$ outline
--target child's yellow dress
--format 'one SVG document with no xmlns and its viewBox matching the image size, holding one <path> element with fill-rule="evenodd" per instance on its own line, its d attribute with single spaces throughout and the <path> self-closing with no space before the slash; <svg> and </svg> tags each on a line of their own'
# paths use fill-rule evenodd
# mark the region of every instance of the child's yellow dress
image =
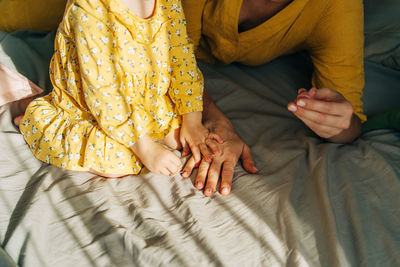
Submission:
<svg viewBox="0 0 400 267">
<path fill-rule="evenodd" d="M 180 126 L 181 115 L 189 112 L 202 111 L 203 78 L 197 67 L 192 45 L 186 33 L 185 22 L 180 0 L 157 0 L 153 16 L 147 20 L 136 16 L 119 0 L 70 0 L 67 5 L 63 20 L 60 25 L 55 39 L 55 52 L 50 65 L 50 75 L 54 88 L 49 95 L 35 100 L 30 104 L 19 127 L 36 158 L 64 169 L 86 171 L 90 169 L 103 173 L 122 174 L 137 174 L 141 169 L 141 164 L 129 148 L 142 136 L 146 134 L 156 140 L 161 139 Z"/>
</svg>

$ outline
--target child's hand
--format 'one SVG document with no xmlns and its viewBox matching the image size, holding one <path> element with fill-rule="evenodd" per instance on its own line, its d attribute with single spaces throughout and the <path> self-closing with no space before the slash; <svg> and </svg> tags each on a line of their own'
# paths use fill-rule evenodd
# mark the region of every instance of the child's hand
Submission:
<svg viewBox="0 0 400 267">
<path fill-rule="evenodd" d="M 214 134 L 210 135 L 208 129 L 203 126 L 202 122 L 202 116 L 201 112 L 191 112 L 183 115 L 183 120 L 182 127 L 180 133 L 180 139 L 183 149 L 182 156 L 186 156 L 191 151 L 196 164 L 200 162 L 202 154 L 207 163 L 212 161 L 212 155 L 210 151 L 205 143 L 207 138 L 215 139 L 218 143 L 223 143 L 223 141 L 218 135 Z"/>
</svg>

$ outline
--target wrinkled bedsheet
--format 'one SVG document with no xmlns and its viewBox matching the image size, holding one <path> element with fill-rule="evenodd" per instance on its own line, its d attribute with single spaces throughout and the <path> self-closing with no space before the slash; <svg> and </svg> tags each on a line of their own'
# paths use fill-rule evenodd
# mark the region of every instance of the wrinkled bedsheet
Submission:
<svg viewBox="0 0 400 267">
<path fill-rule="evenodd" d="M 263 66 L 249 67 L 240 65 L 216 66 L 199 63 L 206 78 L 206 87 L 217 104 L 231 120 L 238 133 L 251 146 L 260 174 L 247 174 L 238 163 L 235 172 L 232 194 L 226 197 L 217 194 L 209 199 L 193 187 L 193 179 L 183 179 L 180 175 L 170 177 L 144 172 L 139 176 L 131 176 L 120 179 L 105 179 L 89 173 L 65 171 L 42 163 L 35 159 L 11 120 L 11 105 L 0 107 L 0 240 L 2 247 L 16 263 L 22 266 L 400 266 L 400 133 L 392 130 L 377 130 L 366 133 L 353 143 L 346 145 L 327 143 L 318 138 L 289 112 L 285 108 L 288 101 L 294 100 L 298 87 L 308 87 L 311 66 L 303 54 L 281 58 Z M 399 89 L 400 73 L 366 62 L 367 77 L 386 77 L 381 87 Z M 365 98 L 375 99 L 381 97 L 374 83 L 367 81 Z"/>
</svg>

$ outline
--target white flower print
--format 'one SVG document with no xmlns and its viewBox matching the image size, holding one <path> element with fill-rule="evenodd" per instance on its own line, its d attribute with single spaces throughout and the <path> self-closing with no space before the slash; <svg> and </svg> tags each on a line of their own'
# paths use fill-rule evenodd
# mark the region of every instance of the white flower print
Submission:
<svg viewBox="0 0 400 267">
<path fill-rule="evenodd" d="M 105 81 L 102 75 L 100 74 L 98 74 L 97 81 L 102 82 L 104 82 Z"/>
<path fill-rule="evenodd" d="M 129 48 L 128 46 L 128 53 L 134 55 L 136 53 L 136 49 L 134 49 L 134 48 L 130 46 Z"/>
<path fill-rule="evenodd" d="M 99 13 L 103 14 L 103 10 L 99 5 L 96 9 L 96 11 L 100 12 Z"/>
<path fill-rule="evenodd" d="M 77 142 L 79 141 L 79 137 L 78 134 L 75 133 L 71 139 L 72 141 Z"/>
<path fill-rule="evenodd" d="M 88 63 L 89 61 L 89 57 L 86 55 L 82 55 L 83 63 Z"/>
<path fill-rule="evenodd" d="M 73 76 L 72 78 L 71 76 L 70 80 L 70 84 L 73 86 L 76 86 L 76 81 Z"/>
<path fill-rule="evenodd" d="M 87 16 L 85 15 L 83 15 L 82 14 L 81 19 L 83 22 L 87 22 L 89 20 Z"/>
<path fill-rule="evenodd" d="M 101 150 L 96 150 L 96 154 L 98 157 L 103 158 L 103 154 Z"/>
<path fill-rule="evenodd" d="M 120 122 L 122 122 L 123 118 L 124 117 L 120 114 L 118 114 L 114 116 L 114 119 Z"/>
<path fill-rule="evenodd" d="M 109 38 L 105 36 L 104 36 L 102 37 L 101 38 L 102 42 L 105 44 L 109 43 Z"/>
</svg>

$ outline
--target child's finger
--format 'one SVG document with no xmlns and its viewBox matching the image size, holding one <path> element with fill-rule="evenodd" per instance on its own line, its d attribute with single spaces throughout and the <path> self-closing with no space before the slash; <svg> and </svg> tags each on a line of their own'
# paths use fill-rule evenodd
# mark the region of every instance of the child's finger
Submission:
<svg viewBox="0 0 400 267">
<path fill-rule="evenodd" d="M 218 145 L 219 144 L 215 141 L 217 140 L 211 139 L 206 139 L 205 144 L 206 142 L 206 144 L 211 150 L 213 154 L 219 154 L 220 152 Z"/>
<path fill-rule="evenodd" d="M 189 155 L 190 151 L 190 148 L 188 144 L 186 143 L 184 146 L 182 143 L 183 149 L 183 150 L 181 154 L 182 157 L 187 157 L 185 156 Z"/>
<path fill-rule="evenodd" d="M 187 178 L 191 175 L 192 172 L 195 167 L 196 164 L 193 157 L 190 157 L 188 161 L 187 161 L 185 166 L 182 172 L 182 177 Z"/>
<path fill-rule="evenodd" d="M 210 132 L 208 136 L 208 138 L 216 140 L 218 143 L 222 144 L 224 141 L 218 134 L 211 132 Z"/>
<path fill-rule="evenodd" d="M 190 147 L 192 154 L 196 163 L 196 164 L 200 162 L 201 158 L 201 155 L 199 147 L 196 145 L 194 145 Z"/>
<path fill-rule="evenodd" d="M 212 155 L 206 144 L 205 145 L 204 143 L 199 145 L 200 150 L 203 157 L 207 162 L 211 162 L 212 160 Z"/>
</svg>

